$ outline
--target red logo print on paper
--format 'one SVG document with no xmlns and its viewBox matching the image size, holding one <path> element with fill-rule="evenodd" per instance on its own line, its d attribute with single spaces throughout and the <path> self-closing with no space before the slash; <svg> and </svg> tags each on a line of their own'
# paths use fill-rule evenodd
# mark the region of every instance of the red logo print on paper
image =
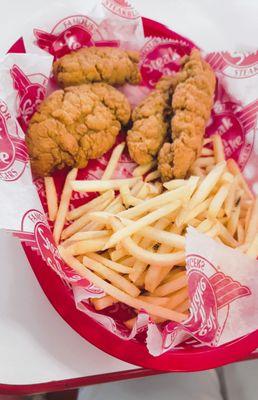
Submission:
<svg viewBox="0 0 258 400">
<path fill-rule="evenodd" d="M 138 13 L 130 3 L 125 0 L 102 0 L 102 5 L 108 10 L 114 14 L 127 19 L 135 19 L 139 17 Z"/>
<path fill-rule="evenodd" d="M 220 134 L 222 138 L 224 146 L 226 158 L 234 158 L 242 170 L 244 168 L 250 156 L 254 144 L 255 136 L 255 130 L 257 122 L 258 105 L 258 101 L 255 101 L 242 108 L 237 102 L 234 102 L 226 92 L 222 84 L 219 84 L 217 90 L 216 89 L 215 102 L 211 114 L 210 122 L 206 130 L 206 136 L 210 136 L 216 132 Z"/>
<path fill-rule="evenodd" d="M 13 80 L 14 89 L 17 90 L 19 99 L 18 112 L 18 116 L 17 118 L 24 132 L 26 132 L 28 125 L 30 119 L 36 110 L 39 105 L 45 97 L 46 93 L 46 89 L 42 84 L 32 82 L 28 76 L 16 65 L 13 65 L 10 71 L 10 74 Z"/>
<path fill-rule="evenodd" d="M 34 29 L 34 35 L 36 39 L 36 45 L 42 49 L 53 55 L 55 59 L 57 59 L 73 51 L 75 51 L 83 47 L 98 46 L 105 46 L 118 47 L 118 41 L 103 41 L 97 26 L 92 20 L 82 15 L 78 15 L 69 17 L 59 22 L 50 33 L 38 29 Z"/>
<path fill-rule="evenodd" d="M 219 71 L 223 73 L 223 75 L 238 79 L 251 77 L 257 74 L 257 52 L 245 52 L 238 51 L 229 53 L 230 52 L 211 53 L 206 57 L 206 61 L 210 64 L 213 69 L 218 72 Z"/>
<path fill-rule="evenodd" d="M 0 179 L 7 181 L 14 181 L 18 179 L 22 174 L 25 168 L 28 161 L 28 155 L 26 146 L 23 138 L 19 136 L 19 129 L 15 120 L 9 113 L 7 105 L 0 99 Z"/>
<path fill-rule="evenodd" d="M 45 215 L 40 210 L 32 209 L 27 211 L 23 217 L 21 225 L 21 231 L 16 231 L 13 235 L 17 237 L 33 250 L 37 252 L 41 257 L 42 261 L 41 260 L 42 267 L 49 266 L 65 281 L 74 282 L 78 282 L 82 278 L 69 267 L 65 264 L 60 256 L 51 231 L 47 223 Z"/>
<path fill-rule="evenodd" d="M 187 257 L 187 263 L 189 270 L 188 274 L 189 294 L 191 300 L 190 315 L 184 326 L 197 339 L 203 342 L 214 346 L 218 341 L 223 331 L 228 315 L 229 307 L 232 302 L 242 297 L 250 295 L 251 293 L 249 288 L 240 284 L 240 282 L 235 281 L 230 277 L 219 271 L 207 260 L 197 255 L 191 255 Z M 202 271 L 203 267 L 190 267 L 198 264 L 204 266 L 209 269 L 209 277 Z"/>
<path fill-rule="evenodd" d="M 180 61 L 181 57 L 185 55 L 190 53 L 192 46 L 191 44 L 184 41 L 178 40 L 154 38 L 149 40 L 143 48 L 141 52 L 141 59 L 140 66 L 143 82 L 146 86 L 147 84 L 151 89 L 161 77 L 163 75 L 171 75 L 179 70 L 180 66 Z"/>
</svg>

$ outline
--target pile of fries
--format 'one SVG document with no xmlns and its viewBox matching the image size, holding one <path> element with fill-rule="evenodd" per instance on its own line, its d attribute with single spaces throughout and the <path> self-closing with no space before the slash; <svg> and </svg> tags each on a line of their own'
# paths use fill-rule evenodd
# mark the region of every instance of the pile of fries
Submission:
<svg viewBox="0 0 258 400">
<path fill-rule="evenodd" d="M 90 299 L 96 310 L 102 310 L 117 302 L 122 302 L 135 309 L 135 317 L 141 308 L 149 313 L 153 320 L 158 323 L 167 320 L 181 322 L 187 317 L 189 305 L 185 259 L 185 236 L 188 225 L 193 227 L 217 241 L 245 253 L 254 258 L 258 257 L 258 199 L 255 199 L 234 160 L 225 160 L 223 145 L 220 136 L 216 134 L 210 139 L 205 140 L 202 152 L 192 167 L 192 175 L 187 179 L 175 179 L 162 184 L 159 180 L 159 173 L 155 169 L 155 162 L 135 168 L 132 179 L 111 179 L 126 144 L 122 143 L 115 148 L 101 180 L 91 181 L 76 181 L 77 169 L 71 170 L 67 176 L 59 206 L 58 205 L 54 182 L 52 178 L 45 179 L 49 213 L 49 218 L 54 221 L 54 238 L 64 261 L 81 275 L 102 289 L 106 295 L 99 299 Z M 99 192 L 99 196 L 79 207 L 69 210 L 72 190 L 80 192 Z M 129 328 L 133 326 L 135 318 L 125 322 Z M 64 228 L 67 221 L 72 223 Z"/>
</svg>

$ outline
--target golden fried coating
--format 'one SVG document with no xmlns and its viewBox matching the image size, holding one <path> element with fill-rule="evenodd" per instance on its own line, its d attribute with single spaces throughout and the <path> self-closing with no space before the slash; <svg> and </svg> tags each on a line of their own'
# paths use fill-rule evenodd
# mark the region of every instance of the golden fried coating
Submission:
<svg viewBox="0 0 258 400">
<path fill-rule="evenodd" d="M 140 72 L 138 68 L 139 57 L 139 53 L 135 51 L 123 50 L 119 48 L 103 47 L 85 47 L 62 57 L 54 63 L 53 72 L 57 82 L 63 88 L 69 86 L 93 82 L 104 82 L 113 85 L 122 85 L 126 83 L 137 84 L 140 82 L 141 78 Z"/>
<path fill-rule="evenodd" d="M 171 123 L 172 143 L 165 143 L 159 153 L 159 170 L 164 181 L 174 178 L 181 178 L 185 177 L 191 166 L 201 151 L 205 128 L 210 116 L 212 106 L 216 80 L 214 73 L 211 68 L 202 58 L 198 50 L 193 50 L 190 56 L 186 57 L 183 62 L 183 68 L 181 72 L 177 73 L 175 78 L 178 82 L 174 91 L 172 102 L 172 111 L 173 115 Z"/>
<path fill-rule="evenodd" d="M 38 110 L 31 119 L 26 137 L 26 141 L 30 155 L 32 171 L 37 176 L 48 176 L 55 168 L 60 169 L 65 166 L 82 168 L 86 166 L 89 159 L 94 159 L 99 157 L 111 148 L 114 144 L 122 125 L 127 124 L 130 118 L 130 107 L 129 103 L 123 94 L 116 89 L 104 83 L 94 83 L 71 87 L 53 92 L 40 106 Z"/>
<path fill-rule="evenodd" d="M 127 138 L 127 142 L 130 155 L 133 160 L 139 164 L 145 164 L 151 161 L 157 154 L 165 140 L 169 126 L 169 122 L 171 110 L 170 104 L 171 92 L 173 91 L 174 81 L 174 77 L 163 77 L 157 84 L 155 88 L 134 110 L 132 114 L 133 125 L 131 130 L 128 131 Z"/>
</svg>

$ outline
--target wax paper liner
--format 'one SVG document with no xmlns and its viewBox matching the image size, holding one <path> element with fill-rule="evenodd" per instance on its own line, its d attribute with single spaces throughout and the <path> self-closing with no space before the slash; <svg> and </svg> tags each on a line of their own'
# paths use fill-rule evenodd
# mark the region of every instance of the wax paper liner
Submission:
<svg viewBox="0 0 258 400">
<path fill-rule="evenodd" d="M 191 229 L 186 237 L 187 269 L 189 280 L 189 293 L 191 301 L 190 316 L 184 324 L 167 323 L 157 326 L 143 310 L 138 315 L 136 323 L 131 332 L 122 323 L 136 314 L 124 304 L 118 303 L 102 312 L 96 312 L 88 302 L 88 298 L 104 296 L 104 292 L 85 280 L 64 264 L 54 243 L 51 231 L 52 227 L 46 218 L 46 203 L 43 180 L 39 178 L 32 183 L 23 131 L 16 121 L 16 117 L 25 131 L 30 116 L 45 95 L 45 90 L 26 90 L 31 86 L 45 86 L 42 75 L 49 77 L 49 64 L 45 57 L 50 53 L 55 59 L 83 46 L 108 44 L 130 48 L 141 48 L 140 68 L 142 73 L 142 84 L 137 87 L 127 86 L 123 88 L 134 105 L 151 89 L 162 74 L 170 74 L 178 69 L 180 57 L 191 52 L 193 43 L 172 32 L 169 38 L 143 37 L 142 21 L 131 5 L 124 1 L 104 1 L 97 4 L 93 12 L 84 15 L 84 2 L 77 2 L 74 10 L 69 10 L 62 5 L 53 6 L 50 13 L 42 15 L 24 35 L 26 49 L 34 54 L 8 56 L 0 64 L 0 84 L 2 85 L 0 107 L 1 136 L 0 169 L 1 187 L 0 196 L 2 203 L 0 228 L 11 231 L 22 240 L 24 246 L 37 253 L 39 265 L 52 268 L 71 289 L 78 309 L 91 316 L 110 331 L 124 339 L 146 340 L 150 354 L 158 355 L 175 347 L 194 345 L 218 346 L 258 329 L 257 290 L 253 285 L 257 280 L 257 263 L 248 257 L 217 243 Z M 232 157 L 237 161 L 254 192 L 258 192 L 256 167 L 258 159 L 257 120 L 257 53 L 223 53 L 206 53 L 206 58 L 216 72 L 218 78 L 214 105 L 206 134 L 221 133 L 228 157 Z M 99 159 L 90 161 L 88 167 L 79 172 L 78 179 L 100 179 L 110 156 L 110 151 Z M 134 165 L 126 152 L 120 160 L 115 177 L 130 177 Z M 72 198 L 72 207 L 77 206 L 91 199 L 95 194 L 81 194 L 74 192 Z M 53 175 L 60 196 L 67 171 L 59 171 Z M 21 99 L 23 92 L 29 92 L 30 107 L 28 112 Z M 50 78 L 48 90 L 53 90 L 53 83 Z M 122 132 L 117 141 L 125 140 Z M 13 74 L 13 65 L 19 66 Z"/>
</svg>

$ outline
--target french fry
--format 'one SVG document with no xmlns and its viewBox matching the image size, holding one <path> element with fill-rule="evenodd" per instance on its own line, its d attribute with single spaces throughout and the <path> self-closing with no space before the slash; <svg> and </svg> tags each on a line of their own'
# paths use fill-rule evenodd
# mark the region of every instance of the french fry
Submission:
<svg viewBox="0 0 258 400">
<path fill-rule="evenodd" d="M 222 176 L 221 178 L 221 182 L 224 183 L 232 183 L 234 179 L 234 174 L 233 176 L 230 172 L 226 171 Z"/>
<path fill-rule="evenodd" d="M 229 192 L 230 186 L 229 184 L 223 184 L 212 199 L 209 206 L 208 211 L 208 216 L 211 218 L 216 218 L 223 205 L 224 202 L 227 197 Z"/>
<path fill-rule="evenodd" d="M 258 196 L 257 196 L 253 204 L 250 214 L 250 216 L 247 227 L 245 241 L 247 243 L 251 242 L 251 241 L 257 232 L 258 228 Z"/>
<path fill-rule="evenodd" d="M 130 319 L 124 322 L 124 323 L 127 328 L 131 330 L 133 327 L 136 321 L 136 317 L 134 317 Z"/>
<path fill-rule="evenodd" d="M 161 182 L 157 181 L 151 186 L 155 186 L 157 190 L 157 194 L 161 194 L 163 191 L 163 186 Z"/>
<path fill-rule="evenodd" d="M 173 253 L 161 254 L 153 253 L 140 247 L 129 237 L 121 240 L 124 248 L 128 251 L 128 253 L 135 257 L 135 258 L 140 260 L 147 264 L 157 265 L 161 267 L 172 266 L 179 262 L 183 261 L 185 257 L 185 252 L 181 251 Z M 121 229 L 122 224 L 116 217 L 112 217 L 111 220 L 112 225 L 115 230 Z"/>
<path fill-rule="evenodd" d="M 139 278 L 143 273 L 146 269 L 148 265 L 148 264 L 139 260 L 138 261 L 137 259 L 132 268 L 132 270 L 129 275 L 130 280 L 135 283 L 136 283 Z"/>
<path fill-rule="evenodd" d="M 243 243 L 245 238 L 245 233 L 244 228 L 241 222 L 239 220 L 237 228 L 237 239 L 238 243 Z"/>
<path fill-rule="evenodd" d="M 174 278 L 169 282 L 163 284 L 156 289 L 154 293 L 155 296 L 165 296 L 172 293 L 177 291 L 183 288 L 187 285 L 187 278 L 186 273 L 182 271 L 180 274 L 180 276 L 178 276 L 175 278 Z"/>
<path fill-rule="evenodd" d="M 144 182 L 141 188 L 137 194 L 137 198 L 143 200 L 145 200 L 149 194 L 149 189 L 146 183 L 147 182 Z"/>
<path fill-rule="evenodd" d="M 214 151 L 215 163 L 218 164 L 221 162 L 225 161 L 225 159 L 224 146 L 220 135 L 218 134 L 216 134 L 212 136 L 213 144 Z"/>
<path fill-rule="evenodd" d="M 122 201 L 126 208 L 127 208 L 131 205 L 129 199 L 131 196 L 130 190 L 128 185 L 122 185 L 120 188 L 120 193 L 122 200 Z M 141 201 L 141 200 L 136 198 L 140 203 Z M 134 205 L 136 205 L 135 203 Z"/>
<path fill-rule="evenodd" d="M 236 196 L 236 193 L 238 185 L 238 177 L 235 177 L 230 185 L 228 194 L 225 200 L 225 207 L 224 205 L 226 215 L 227 215 L 229 218 L 231 214 L 234 207 L 235 200 Z"/>
<path fill-rule="evenodd" d="M 197 227 L 198 227 L 201 222 L 202 221 L 196 218 L 191 219 L 188 223 L 188 226 Z"/>
<path fill-rule="evenodd" d="M 103 224 L 91 221 L 92 222 L 87 223 L 82 229 L 82 232 L 94 231 L 98 231 L 102 229 L 105 229 L 105 226 Z M 65 240 L 70 240 L 70 238 L 69 238 Z"/>
<path fill-rule="evenodd" d="M 213 221 L 208 219 L 203 220 L 197 227 L 197 230 L 202 233 L 204 233 L 208 231 L 212 226 L 213 225 Z"/>
<path fill-rule="evenodd" d="M 92 210 L 96 207 L 108 200 L 112 201 L 114 199 L 115 195 L 115 194 L 114 190 L 110 190 L 97 197 L 90 201 L 74 209 L 67 213 L 67 220 L 73 220 L 77 219 L 86 213 Z"/>
<path fill-rule="evenodd" d="M 252 211 L 253 204 L 246 212 L 246 217 L 245 215 L 244 222 L 245 235 L 246 237 L 247 232 L 250 222 Z M 246 243 L 246 238 L 245 241 Z"/>
<path fill-rule="evenodd" d="M 221 208 L 218 213 L 217 216 L 218 219 L 222 220 L 223 218 L 227 218 L 228 219 L 227 215 L 226 217 L 225 214 L 225 210 L 222 208 Z M 226 219 L 225 220 L 226 222 Z"/>
<path fill-rule="evenodd" d="M 177 226 L 181 226 L 188 223 L 188 222 L 196 217 L 208 209 L 209 206 L 212 199 L 211 197 L 196 205 L 194 208 L 190 209 L 184 210 L 183 209 L 176 219 L 175 223 L 176 223 Z"/>
<path fill-rule="evenodd" d="M 145 263 L 139 260 L 136 260 L 131 272 L 130 271 L 129 278 L 134 282 L 138 281 L 137 280 L 143 273 L 146 269 L 148 264 Z M 155 228 L 164 229 L 169 225 L 170 221 L 165 217 L 157 221 L 154 226 Z M 153 243 L 153 242 L 152 238 L 150 238 L 144 237 L 140 243 L 141 247 L 148 249 Z"/>
<path fill-rule="evenodd" d="M 165 306 L 170 302 L 171 298 L 169 297 L 159 297 L 143 295 L 141 295 L 138 297 L 141 301 L 142 300 L 151 304 L 159 305 L 161 306 Z"/>
<path fill-rule="evenodd" d="M 183 198 L 184 203 L 187 204 L 195 191 L 197 187 L 199 182 L 200 182 L 200 178 L 197 176 L 192 176 L 187 180 L 186 194 Z"/>
<path fill-rule="evenodd" d="M 113 270 L 110 269 L 101 263 L 90 258 L 91 257 L 84 256 L 83 259 L 83 263 L 86 267 L 102 276 L 103 278 L 108 280 L 114 285 L 125 292 L 133 297 L 135 297 L 139 296 L 140 292 L 140 290 L 132 283 L 118 273 Z"/>
<path fill-rule="evenodd" d="M 55 185 L 53 177 L 45 177 L 44 180 L 45 185 L 46 197 L 48 210 L 49 220 L 53 222 L 56 218 L 58 210 L 58 199 Z"/>
<path fill-rule="evenodd" d="M 134 282 L 138 281 L 137 280 L 147 268 L 147 264 L 139 260 L 136 260 L 136 261 L 129 276 L 130 279 Z M 155 228 L 164 229 L 168 226 L 170 222 L 168 218 L 164 217 L 157 221 L 154 226 Z M 150 238 L 144 237 L 140 243 L 141 247 L 145 248 L 146 249 L 150 248 L 151 245 L 152 247 L 153 242 L 152 238 Z"/>
<path fill-rule="evenodd" d="M 152 169 L 156 167 L 157 163 L 156 160 L 154 160 L 149 163 L 143 165 L 139 165 L 134 169 L 133 174 L 134 177 L 139 177 L 144 175 Z"/>
<path fill-rule="evenodd" d="M 184 251 L 180 251 L 171 253 L 157 254 L 159 253 L 153 253 L 140 247 L 130 238 L 125 238 L 127 239 L 123 239 L 123 245 L 129 253 L 137 259 L 147 264 L 151 264 L 155 266 L 163 267 L 172 266 L 185 260 L 185 256 Z"/>
<path fill-rule="evenodd" d="M 95 309 L 98 311 L 105 309 L 105 308 L 109 307 L 118 302 L 119 301 L 113 298 L 113 297 L 106 295 L 106 296 L 99 298 L 94 298 L 90 299 L 91 303 L 93 304 Z"/>
<path fill-rule="evenodd" d="M 90 252 L 94 252 L 101 251 L 107 241 L 107 238 L 99 238 L 101 239 L 84 240 L 76 242 L 72 244 L 66 248 L 69 253 L 75 256 L 85 254 Z"/>
<path fill-rule="evenodd" d="M 54 240 L 56 244 L 59 244 L 60 239 L 61 235 L 65 222 L 70 200 L 72 193 L 72 191 L 71 182 L 75 179 L 77 175 L 78 169 L 74 168 L 67 175 L 62 193 L 60 203 L 56 217 L 53 233 Z"/>
<path fill-rule="evenodd" d="M 123 259 L 121 263 L 125 266 L 129 267 L 130 269 L 131 270 L 136 261 L 134 257 L 129 257 L 125 259 Z M 130 270 L 129 272 L 131 272 Z"/>
<path fill-rule="evenodd" d="M 144 287 L 145 278 L 146 274 L 146 271 L 143 271 L 141 275 L 139 275 L 137 280 L 135 281 L 135 285 L 140 288 L 143 289 Z"/>
<path fill-rule="evenodd" d="M 136 260 L 136 261 L 129 276 L 130 279 L 134 282 L 138 281 L 137 280 L 142 274 L 146 269 L 148 264 L 145 263 L 139 260 Z M 170 221 L 165 217 L 157 221 L 154 226 L 156 228 L 164 229 L 169 225 Z M 143 249 L 148 249 L 153 243 L 153 242 L 152 238 L 150 238 L 144 237 L 140 243 L 141 247 L 145 248 Z"/>
<path fill-rule="evenodd" d="M 178 188 L 187 184 L 188 181 L 184 179 L 173 179 L 173 180 L 163 183 L 163 186 L 168 190 L 173 190 Z"/>
<path fill-rule="evenodd" d="M 220 225 L 217 223 L 215 223 L 214 226 L 205 233 L 206 235 L 211 237 L 214 238 L 220 233 Z"/>
<path fill-rule="evenodd" d="M 137 197 L 138 194 L 144 184 L 143 180 L 141 180 L 137 181 L 134 185 L 132 185 L 131 189 L 131 193 L 132 195 Z"/>
<path fill-rule="evenodd" d="M 164 228 L 160 229 L 155 227 L 147 226 L 138 231 L 139 235 L 150 239 L 153 241 L 170 245 L 170 247 L 176 247 L 179 249 L 184 249 L 185 241 L 184 236 L 173 233 L 168 232 L 164 230 Z M 99 212 L 89 214 L 92 218 L 98 221 L 102 221 L 104 223 L 110 223 L 112 215 L 107 213 Z M 134 221 L 122 218 L 121 220 L 124 225 L 127 226 L 133 225 L 135 223 Z M 164 220 L 166 225 L 169 225 L 170 222 L 169 219 L 164 217 L 158 220 L 158 223 Z M 199 220 L 197 220 L 197 225 L 199 224 Z"/>
<path fill-rule="evenodd" d="M 114 214 L 116 214 L 125 210 L 125 209 L 120 201 L 115 202 L 116 198 L 112 203 L 105 208 L 104 211 Z"/>
<path fill-rule="evenodd" d="M 161 175 L 159 171 L 157 170 L 150 172 L 145 178 L 145 182 L 149 182 L 157 179 L 160 178 Z"/>
<path fill-rule="evenodd" d="M 169 191 L 150 199 L 143 202 L 143 203 L 122 212 L 117 215 L 120 217 L 131 219 L 136 218 L 145 213 L 146 213 L 151 210 L 155 210 L 160 207 L 172 202 L 183 199 L 186 195 L 184 186 L 171 191 Z"/>
<path fill-rule="evenodd" d="M 246 252 L 246 254 L 255 259 L 258 257 L 258 234 L 257 232 L 253 240 L 249 246 Z"/>
<path fill-rule="evenodd" d="M 111 179 L 114 173 L 120 158 L 124 150 L 125 146 L 125 142 L 123 142 L 121 143 L 115 147 L 113 151 L 107 166 L 101 178 L 101 180 L 107 180 Z"/>
<path fill-rule="evenodd" d="M 190 303 L 188 299 L 186 300 L 176 307 L 175 310 L 176 311 L 185 313 L 189 308 L 190 307 Z"/>
<path fill-rule="evenodd" d="M 201 151 L 201 156 L 213 156 L 214 154 L 214 153 L 213 149 L 207 148 L 208 147 L 203 147 Z"/>
<path fill-rule="evenodd" d="M 193 195 L 189 203 L 189 209 L 193 208 L 208 198 L 212 190 L 219 180 L 225 170 L 226 166 L 226 162 L 221 162 L 215 166 L 203 180 Z"/>
<path fill-rule="evenodd" d="M 212 143 L 213 140 L 212 137 L 208 137 L 210 138 L 204 138 L 203 142 L 203 146 L 207 146 L 205 145 Z"/>
<path fill-rule="evenodd" d="M 172 320 L 176 322 L 182 322 L 187 316 L 183 313 L 176 312 L 163 307 L 147 303 L 137 299 L 131 296 L 119 289 L 110 284 L 92 272 L 82 264 L 74 257 L 68 253 L 65 249 L 59 246 L 59 250 L 60 254 L 64 261 L 82 277 L 87 279 L 94 284 L 103 290 L 107 294 L 115 298 L 119 301 L 128 305 L 129 306 L 139 310 L 142 309 L 151 314 L 158 316 L 167 320 Z"/>
<path fill-rule="evenodd" d="M 172 270 L 172 273 L 175 274 L 176 272 L 173 267 L 174 266 L 171 266 L 160 268 L 154 265 L 150 265 L 147 271 L 145 279 L 145 289 L 152 293 Z M 169 230 L 170 232 L 178 234 L 181 234 L 183 228 L 181 227 L 172 226 Z M 160 253 L 165 253 L 169 251 L 170 249 L 168 245 L 162 244 L 159 248 L 157 252 Z M 185 262 L 185 260 L 182 261 Z"/>
<path fill-rule="evenodd" d="M 111 231 L 109 230 L 100 230 L 98 231 L 85 231 L 78 232 L 71 236 L 68 240 L 71 241 L 79 241 L 84 240 L 101 238 L 105 237 L 106 239 L 109 235 L 110 237 Z M 65 242 L 62 242 L 62 246 L 64 243 Z"/>
<path fill-rule="evenodd" d="M 139 231 L 144 237 L 151 239 L 154 241 L 161 243 L 166 244 L 171 247 L 175 247 L 178 249 L 184 249 L 185 247 L 185 238 L 184 236 L 169 232 L 149 226 L 144 228 Z"/>
<path fill-rule="evenodd" d="M 61 237 L 62 240 L 64 240 L 70 237 L 74 234 L 81 230 L 87 223 L 91 221 L 90 217 L 90 213 L 85 213 L 87 214 L 84 214 L 63 230 Z M 101 210 L 105 209 L 107 205 L 109 205 L 111 199 L 108 199 L 96 206 L 95 205 L 96 209 Z"/>
<path fill-rule="evenodd" d="M 155 292 L 156 288 L 162 283 L 162 284 L 167 282 L 174 277 L 178 276 L 179 271 L 173 265 L 171 268 L 171 266 L 160 268 L 156 266 L 150 265 L 147 271 L 145 279 L 145 289 L 149 291 L 151 293 Z M 163 249 L 161 248 L 162 252 L 167 251 L 167 249 L 165 245 L 164 245 Z"/>
<path fill-rule="evenodd" d="M 150 195 L 157 195 L 161 194 L 162 190 L 162 186 L 161 182 L 159 186 L 158 186 L 152 183 L 146 183 L 145 181 L 145 184 L 148 189 Z M 158 182 L 157 183 L 158 185 Z"/>
<path fill-rule="evenodd" d="M 159 219 L 167 215 L 180 207 L 181 203 L 178 199 L 172 203 L 170 203 L 158 209 L 139 219 L 128 226 L 124 227 L 117 232 L 114 233 L 109 240 L 106 245 L 106 249 L 115 245 L 119 242 L 140 230 L 142 228 L 153 223 Z M 121 215 L 122 213 L 117 214 Z M 110 218 L 113 220 L 115 219 Z"/>
<path fill-rule="evenodd" d="M 193 167 L 206 168 L 208 166 L 214 165 L 215 164 L 215 160 L 213 156 L 209 157 L 201 157 L 196 160 L 193 165 Z"/>
<path fill-rule="evenodd" d="M 156 266 L 150 265 L 147 271 L 145 278 L 145 288 L 148 292 L 153 293 L 155 290 L 163 280 L 169 273 L 173 267 L 169 266 L 167 267 L 159 268 Z"/>
<path fill-rule="evenodd" d="M 139 178 L 127 178 L 129 179 L 125 179 L 103 180 L 75 180 L 71 181 L 71 186 L 74 191 L 83 192 L 102 192 L 113 189 L 114 190 L 119 190 L 122 185 L 129 185 L 129 187 L 136 183 Z"/>
<path fill-rule="evenodd" d="M 217 223 L 219 227 L 219 231 L 218 235 L 219 237 L 223 242 L 225 244 L 229 246 L 234 248 L 238 246 L 238 243 L 229 232 L 225 226 L 221 223 L 218 221 Z"/>
<path fill-rule="evenodd" d="M 186 287 L 182 287 L 184 288 L 180 289 L 172 294 L 169 299 L 167 303 L 165 304 L 164 305 L 171 309 L 174 309 L 188 299 L 188 288 Z"/>
<path fill-rule="evenodd" d="M 117 263 L 102 256 L 98 254 L 94 253 L 89 253 L 88 256 L 89 257 L 94 260 L 115 271 L 123 274 L 127 274 L 130 273 L 132 268 L 120 263 Z"/>
<path fill-rule="evenodd" d="M 237 229 L 238 224 L 239 220 L 240 210 L 240 204 L 238 204 L 238 206 L 233 209 L 231 215 L 227 224 L 227 228 L 229 232 L 232 236 L 234 236 Z"/>
<path fill-rule="evenodd" d="M 111 260 L 115 262 L 121 259 L 126 256 L 128 256 L 128 252 L 123 248 L 119 250 L 115 250 L 111 252 L 110 257 L 111 255 Z"/>
<path fill-rule="evenodd" d="M 122 185 L 120 188 L 120 192 L 122 199 L 123 203 L 125 206 L 127 208 L 131 206 L 134 206 L 142 203 L 142 200 L 132 195 L 131 193 L 128 185 Z"/>
<path fill-rule="evenodd" d="M 159 317 L 158 317 L 154 315 L 150 314 L 149 316 L 153 323 L 154 322 L 157 324 L 162 323 L 166 321 L 166 319 Z"/>
<path fill-rule="evenodd" d="M 249 198 L 253 201 L 254 197 L 245 180 L 236 162 L 232 159 L 228 159 L 227 161 L 227 165 L 229 172 L 231 172 L 233 175 L 238 176 L 240 182 L 244 190 L 248 197 Z"/>
<path fill-rule="evenodd" d="M 196 176 L 200 177 L 202 177 L 200 178 L 205 177 L 206 173 L 205 175 L 205 170 L 197 166 L 192 166 L 190 170 L 190 172 Z"/>
<path fill-rule="evenodd" d="M 204 211 L 199 214 L 198 215 L 198 220 L 199 218 L 200 222 L 203 220 L 208 218 L 208 213 L 206 209 L 205 211 Z M 197 220 L 197 217 L 195 217 L 196 218 Z"/>
</svg>

